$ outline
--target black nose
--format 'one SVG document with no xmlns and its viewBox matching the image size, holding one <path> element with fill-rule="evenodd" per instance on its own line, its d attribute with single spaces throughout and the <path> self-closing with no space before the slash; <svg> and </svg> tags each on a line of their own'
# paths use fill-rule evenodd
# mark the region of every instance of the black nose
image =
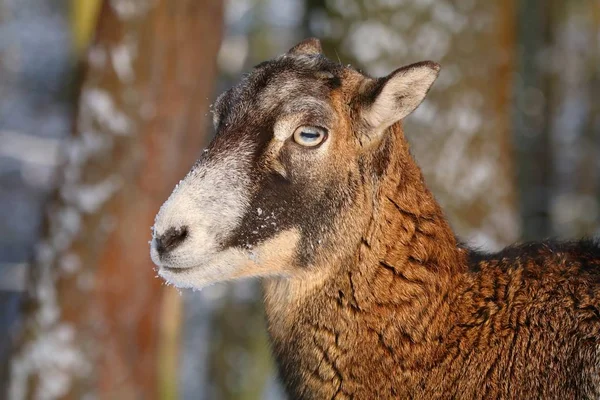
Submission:
<svg viewBox="0 0 600 400">
<path fill-rule="evenodd" d="M 186 238 L 188 234 L 188 230 L 186 226 L 176 228 L 172 228 L 168 229 L 165 233 L 155 238 L 157 251 L 161 255 L 165 254 L 171 251 L 183 243 Z"/>
</svg>

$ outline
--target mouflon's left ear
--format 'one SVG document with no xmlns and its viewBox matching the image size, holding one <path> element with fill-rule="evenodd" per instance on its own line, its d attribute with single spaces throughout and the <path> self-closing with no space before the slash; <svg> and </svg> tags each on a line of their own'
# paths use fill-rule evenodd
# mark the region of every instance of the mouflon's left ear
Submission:
<svg viewBox="0 0 600 400">
<path fill-rule="evenodd" d="M 375 132 L 381 134 L 390 126 L 399 121 L 415 110 L 422 102 L 437 77 L 440 70 L 439 64 L 429 61 L 425 61 L 399 68 L 385 77 L 371 80 L 367 82 L 361 91 L 361 116 L 368 126 L 372 137 Z"/>
<path fill-rule="evenodd" d="M 296 45 L 289 50 L 287 54 L 297 54 L 295 55 L 304 54 L 311 55 L 322 54 L 322 49 L 321 44 L 319 39 L 315 38 L 307 38 Z"/>
</svg>

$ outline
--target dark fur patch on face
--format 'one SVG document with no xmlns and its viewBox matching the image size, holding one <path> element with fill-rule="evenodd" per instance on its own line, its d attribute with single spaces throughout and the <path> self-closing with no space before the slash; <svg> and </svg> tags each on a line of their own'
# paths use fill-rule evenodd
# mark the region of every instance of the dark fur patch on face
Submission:
<svg viewBox="0 0 600 400">
<path fill-rule="evenodd" d="M 291 153 L 312 150 L 296 147 L 295 143 L 286 143 L 274 157 L 286 171 L 286 177 L 270 168 L 271 156 L 266 154 L 273 137 L 275 123 L 289 113 L 302 115 L 300 122 L 309 125 L 330 124 L 333 110 L 321 109 L 318 104 L 330 104 L 333 92 L 341 88 L 344 67 L 329 60 L 320 55 L 284 55 L 274 60 L 259 64 L 236 85 L 219 98 L 214 107 L 214 112 L 218 114 L 218 131 L 210 151 L 216 153 L 230 150 L 234 144 L 242 141 L 251 145 L 254 156 L 247 170 L 251 172 L 250 204 L 237 229 L 222 243 L 222 247 L 252 248 L 283 231 L 295 228 L 301 232 L 301 242 L 298 248 L 297 259 L 301 265 L 309 264 L 313 259 L 317 248 L 324 244 L 336 217 L 344 205 L 352 201 L 358 187 L 358 174 L 348 176 L 326 171 L 319 171 L 319 179 L 314 178 L 311 169 L 320 166 L 300 165 Z"/>
<path fill-rule="evenodd" d="M 257 178 L 256 186 L 257 190 L 253 197 L 248 211 L 244 216 L 238 228 L 231 236 L 225 247 L 231 246 L 251 249 L 280 232 L 294 228 L 300 229 L 301 240 L 297 250 L 297 258 L 298 264 L 303 266 L 311 263 L 314 259 L 317 249 L 325 245 L 335 223 L 335 219 L 346 204 L 353 202 L 359 187 L 356 176 L 348 178 L 346 182 L 333 179 L 324 186 L 324 191 L 316 193 L 314 189 L 315 184 L 300 177 L 287 179 L 276 173 L 266 172 Z"/>
</svg>

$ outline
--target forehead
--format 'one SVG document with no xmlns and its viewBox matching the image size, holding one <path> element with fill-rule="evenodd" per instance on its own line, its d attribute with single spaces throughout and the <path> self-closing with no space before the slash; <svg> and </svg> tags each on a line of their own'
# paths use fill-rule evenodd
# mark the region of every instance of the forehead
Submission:
<svg viewBox="0 0 600 400">
<path fill-rule="evenodd" d="M 218 98 L 214 106 L 214 111 L 221 123 L 225 122 L 229 125 L 242 121 L 248 124 L 248 116 L 254 121 L 280 113 L 310 111 L 321 108 L 326 105 L 332 91 L 340 87 L 348 69 L 320 55 L 294 55 L 286 54 L 275 59 L 259 64 L 249 73 L 244 76 L 239 83 Z"/>
</svg>

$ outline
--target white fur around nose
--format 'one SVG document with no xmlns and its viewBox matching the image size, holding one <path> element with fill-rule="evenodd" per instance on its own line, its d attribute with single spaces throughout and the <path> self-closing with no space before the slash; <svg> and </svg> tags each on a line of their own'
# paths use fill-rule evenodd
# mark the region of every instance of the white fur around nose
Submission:
<svg viewBox="0 0 600 400">
<path fill-rule="evenodd" d="M 171 228 L 187 227 L 187 237 L 182 243 L 161 260 L 156 249 L 154 239 L 151 249 L 152 260 L 160 267 L 181 268 L 190 268 L 203 264 L 215 255 L 219 247 L 219 241 L 236 227 L 248 206 L 247 192 L 250 184 L 247 172 L 247 164 L 250 154 L 243 145 L 237 150 L 230 150 L 221 156 L 212 158 L 193 169 L 177 186 L 167 201 L 163 204 L 155 219 L 154 238 L 159 237 Z"/>
</svg>

